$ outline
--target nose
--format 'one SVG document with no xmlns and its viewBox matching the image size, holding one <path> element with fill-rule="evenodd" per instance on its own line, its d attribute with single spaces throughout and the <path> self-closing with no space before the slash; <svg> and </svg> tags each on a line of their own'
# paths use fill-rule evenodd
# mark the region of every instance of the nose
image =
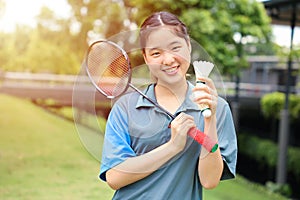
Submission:
<svg viewBox="0 0 300 200">
<path fill-rule="evenodd" d="M 168 66 L 172 64 L 175 60 L 174 55 L 172 53 L 165 51 L 164 54 L 163 60 L 163 64 Z"/>
</svg>

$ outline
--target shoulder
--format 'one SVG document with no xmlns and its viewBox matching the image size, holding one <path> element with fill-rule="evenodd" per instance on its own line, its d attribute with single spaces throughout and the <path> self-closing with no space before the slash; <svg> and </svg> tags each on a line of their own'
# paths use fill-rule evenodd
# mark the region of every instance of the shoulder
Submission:
<svg viewBox="0 0 300 200">
<path fill-rule="evenodd" d="M 116 105 L 128 108 L 128 107 L 132 108 L 145 107 L 153 106 L 147 99 L 143 98 L 143 96 L 138 92 L 134 90 L 132 90 L 124 94 L 119 98 L 115 101 L 113 102 L 114 106 Z M 143 89 L 139 89 L 144 95 L 153 100 L 155 99 L 154 88 L 154 84 L 149 84 Z"/>
<path fill-rule="evenodd" d="M 224 124 L 231 125 L 233 122 L 232 114 L 231 109 L 229 104 L 224 98 L 220 97 L 218 97 L 218 102 L 217 107 L 216 114 L 219 124 L 219 125 Z"/>
<path fill-rule="evenodd" d="M 229 106 L 229 104 L 227 100 L 226 100 L 222 97 L 218 96 L 218 105 L 222 106 L 221 107 L 225 106 Z"/>
<path fill-rule="evenodd" d="M 120 97 L 112 101 L 112 105 L 113 107 L 117 106 L 121 107 L 125 107 L 125 108 L 129 106 L 133 105 L 135 106 L 138 100 L 139 96 L 139 94 L 138 93 L 134 91 L 129 91 L 131 92 L 128 92 L 124 94 Z"/>
</svg>

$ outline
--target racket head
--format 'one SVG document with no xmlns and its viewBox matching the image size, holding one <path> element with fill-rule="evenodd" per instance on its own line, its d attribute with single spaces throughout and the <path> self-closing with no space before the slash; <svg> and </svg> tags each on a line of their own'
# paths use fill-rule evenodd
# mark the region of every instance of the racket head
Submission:
<svg viewBox="0 0 300 200">
<path fill-rule="evenodd" d="M 126 52 L 119 46 L 115 43 L 111 41 L 105 40 L 99 40 L 94 42 L 89 46 L 85 60 L 85 66 L 87 74 L 95 88 L 104 95 L 108 98 L 111 99 L 118 97 L 124 93 L 128 89 L 131 78 L 131 67 L 129 58 Z"/>
</svg>

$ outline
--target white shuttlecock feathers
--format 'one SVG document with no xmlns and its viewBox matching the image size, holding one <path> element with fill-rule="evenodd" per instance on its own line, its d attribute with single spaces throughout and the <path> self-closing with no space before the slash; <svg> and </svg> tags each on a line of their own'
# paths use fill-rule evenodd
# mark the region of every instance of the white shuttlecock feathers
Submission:
<svg viewBox="0 0 300 200">
<path fill-rule="evenodd" d="M 206 61 L 195 61 L 194 60 L 193 65 L 196 75 L 196 77 L 205 76 L 203 77 L 208 77 L 214 66 L 214 64 L 210 62 Z"/>
</svg>

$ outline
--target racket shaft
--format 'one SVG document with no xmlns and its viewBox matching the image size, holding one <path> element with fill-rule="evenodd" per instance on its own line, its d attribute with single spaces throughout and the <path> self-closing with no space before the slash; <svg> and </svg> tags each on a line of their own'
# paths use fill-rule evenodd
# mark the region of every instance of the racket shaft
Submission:
<svg viewBox="0 0 300 200">
<path fill-rule="evenodd" d="M 215 152 L 218 147 L 218 144 L 212 140 L 212 139 L 196 128 L 194 127 L 195 128 L 191 128 L 188 133 L 189 135 L 206 149 L 210 152 Z M 145 98 L 155 106 L 163 111 L 167 114 L 173 119 L 175 119 L 175 116 L 174 116 L 162 107 L 147 96 L 141 92 L 141 91 L 131 84 L 129 82 L 129 86 L 132 88 Z"/>
<path fill-rule="evenodd" d="M 129 86 L 145 98 L 151 103 L 162 111 L 166 113 L 168 115 L 173 119 L 175 119 L 175 116 L 174 116 L 169 112 L 162 107 L 150 98 L 147 96 L 137 88 L 133 85 L 130 83 L 129 82 Z"/>
<path fill-rule="evenodd" d="M 189 135 L 190 136 L 200 144 L 207 150 L 210 152 L 215 152 L 218 147 L 218 144 L 214 141 L 208 136 L 199 130 L 195 127 L 194 127 L 190 129 L 188 133 Z"/>
</svg>

